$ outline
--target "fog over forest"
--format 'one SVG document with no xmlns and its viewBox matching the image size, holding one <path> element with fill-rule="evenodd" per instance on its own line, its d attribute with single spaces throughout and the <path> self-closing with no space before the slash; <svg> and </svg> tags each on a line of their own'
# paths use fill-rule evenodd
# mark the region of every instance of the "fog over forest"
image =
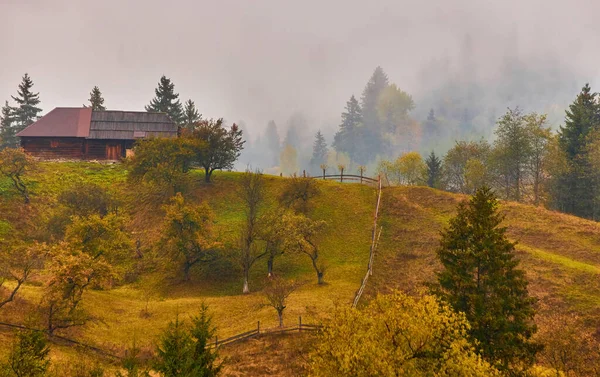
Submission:
<svg viewBox="0 0 600 377">
<path fill-rule="evenodd" d="M 562 122 L 565 108 L 588 81 L 595 91 L 600 83 L 600 25 L 597 21 L 600 5 L 597 1 L 550 2 L 546 1 L 459 1 L 418 3 L 406 1 L 308 1 L 296 2 L 276 0 L 236 1 L 134 1 L 0 0 L 0 100 L 11 99 L 25 71 L 33 78 L 44 113 L 58 106 L 80 106 L 87 101 L 92 86 L 99 85 L 109 109 L 143 110 L 153 96 L 159 77 L 164 74 L 172 80 L 182 102 L 192 98 L 204 117 L 224 117 L 228 123 L 241 121 L 250 141 L 240 163 L 269 169 L 270 161 L 264 161 L 264 132 L 269 120 L 274 120 L 283 143 L 290 124 L 297 124 L 301 170 L 309 156 L 315 132 L 321 129 L 329 146 L 341 122 L 340 115 L 352 93 L 358 99 L 377 65 L 382 67 L 391 82 L 412 96 L 415 106 L 409 115 L 415 122 L 424 123 L 431 109 L 442 116 L 449 131 L 435 140 L 425 133 L 415 148 L 425 152 L 434 147 L 442 154 L 456 138 L 490 138 L 495 121 L 510 106 L 549 114 L 550 124 L 556 127 Z"/>
</svg>

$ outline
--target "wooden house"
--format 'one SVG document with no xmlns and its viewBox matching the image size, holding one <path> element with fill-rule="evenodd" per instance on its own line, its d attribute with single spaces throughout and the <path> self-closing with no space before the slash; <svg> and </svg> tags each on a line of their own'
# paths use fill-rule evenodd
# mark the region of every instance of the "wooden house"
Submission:
<svg viewBox="0 0 600 377">
<path fill-rule="evenodd" d="M 153 137 L 160 137 L 173 138 L 178 136 L 178 127 L 165 113 L 134 112 L 130 111 L 94 111 L 90 108 L 56 108 L 17 134 L 21 141 L 22 148 L 32 156 L 48 159 L 117 160 L 126 156 L 128 150 L 132 148 L 136 140 Z"/>
</svg>

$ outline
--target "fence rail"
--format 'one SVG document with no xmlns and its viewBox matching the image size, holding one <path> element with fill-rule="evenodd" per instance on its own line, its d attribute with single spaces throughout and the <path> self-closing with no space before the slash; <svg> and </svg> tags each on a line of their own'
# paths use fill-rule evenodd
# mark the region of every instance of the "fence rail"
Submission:
<svg viewBox="0 0 600 377">
<path fill-rule="evenodd" d="M 298 324 L 292 326 L 261 329 L 259 320 L 257 323 L 257 327 L 255 329 L 248 331 L 220 340 L 215 336 L 215 341 L 207 345 L 207 347 L 216 348 L 259 336 L 272 335 L 294 332 L 313 332 L 322 329 L 322 325 L 310 324 L 302 323 L 302 319 L 300 315 Z"/>
<path fill-rule="evenodd" d="M 369 260 L 366 272 L 357 291 L 353 302 L 351 307 L 356 307 L 363 293 L 367 283 L 368 279 L 372 274 L 374 258 L 374 256 L 379 240 L 380 235 L 381 237 L 382 228 L 379 229 L 379 235 L 377 235 L 377 227 L 378 217 L 381 200 L 382 186 L 382 181 L 380 176 L 378 182 L 378 192 L 373 224 L 371 246 L 370 244 Z"/>
</svg>

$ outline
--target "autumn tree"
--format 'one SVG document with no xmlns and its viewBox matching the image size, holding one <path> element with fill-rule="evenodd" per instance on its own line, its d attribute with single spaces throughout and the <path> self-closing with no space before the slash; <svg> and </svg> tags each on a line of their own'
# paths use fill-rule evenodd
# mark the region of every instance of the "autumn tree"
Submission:
<svg viewBox="0 0 600 377">
<path fill-rule="evenodd" d="M 402 133 L 404 137 L 410 138 L 412 135 L 407 131 L 408 123 L 408 113 L 415 107 L 414 102 L 411 96 L 397 87 L 396 84 L 391 84 L 384 88 L 378 98 L 376 110 L 382 128 L 381 131 L 395 133 L 398 128 L 403 128 Z"/>
<path fill-rule="evenodd" d="M 267 255 L 267 250 L 261 247 L 257 241 L 258 239 L 260 212 L 264 203 L 264 178 L 260 171 L 253 172 L 248 170 L 242 175 L 239 195 L 244 204 L 244 212 L 245 216 L 240 235 L 240 252 L 239 259 L 243 272 L 243 294 L 249 293 L 249 278 L 250 270 L 255 262 Z"/>
<path fill-rule="evenodd" d="M 34 272 L 42 268 L 45 249 L 44 244 L 13 244 L 9 242 L 0 243 L 0 248 L 3 249 L 0 253 L 0 309 L 7 304 L 13 301 L 21 288 L 30 278 Z M 10 288 L 6 286 L 6 282 L 13 282 Z"/>
<path fill-rule="evenodd" d="M 279 202 L 285 207 L 306 215 L 311 207 L 312 199 L 318 195 L 320 191 L 316 181 L 309 177 L 302 177 L 294 175 L 286 181 L 283 189 L 279 197 Z"/>
<path fill-rule="evenodd" d="M 41 308 L 48 333 L 52 334 L 57 330 L 84 325 L 88 317 L 81 304 L 85 293 L 93 286 L 106 286 L 112 276 L 112 268 L 101 258 L 95 259 L 90 255 L 79 250 L 66 243 L 62 242 L 54 247 L 50 255 L 50 264 L 48 268 L 49 278 L 44 291 Z"/>
<path fill-rule="evenodd" d="M 0 149 L 9 148 L 16 148 L 19 144 L 18 140 L 16 136 L 17 130 L 12 107 L 9 104 L 6 100 L 5 103 L 1 110 L 0 115 Z"/>
<path fill-rule="evenodd" d="M 98 86 L 94 86 L 94 87 L 90 93 L 90 99 L 88 100 L 93 111 L 103 111 L 107 109 L 104 105 L 104 101 L 105 101 L 100 90 Z"/>
<path fill-rule="evenodd" d="M 222 118 L 217 120 L 202 120 L 195 125 L 191 135 L 191 140 L 196 140 L 202 142 L 197 144 L 199 147 L 195 149 L 194 163 L 204 169 L 205 173 L 205 182 L 209 183 L 212 175 L 215 170 L 226 170 L 233 169 L 234 163 L 239 157 L 245 142 L 242 138 L 242 132 L 236 124 L 233 124 L 230 129 L 226 129 Z"/>
<path fill-rule="evenodd" d="M 427 168 L 427 185 L 432 188 L 441 188 L 442 184 L 442 162 L 436 154 L 432 151 L 428 156 L 425 161 Z"/>
<path fill-rule="evenodd" d="M 202 119 L 202 114 L 200 114 L 193 101 L 190 99 L 185 102 L 184 106 L 182 123 L 183 127 L 189 130 L 193 130 L 195 124 Z"/>
<path fill-rule="evenodd" d="M 40 104 L 39 93 L 32 92 L 33 82 L 28 74 L 26 72 L 21 83 L 18 87 L 17 96 L 11 96 L 16 103 L 17 106 L 13 108 L 13 119 L 16 125 L 15 131 L 18 133 L 39 119 L 39 114 L 43 110 L 37 106 Z"/>
<path fill-rule="evenodd" d="M 290 175 L 297 174 L 298 170 L 297 151 L 292 145 L 286 144 L 281 152 L 280 159 L 280 168 L 281 172 L 285 175 Z"/>
<path fill-rule="evenodd" d="M 180 124 L 183 119 L 183 109 L 179 99 L 179 94 L 174 92 L 174 85 L 169 78 L 163 75 L 160 79 L 158 86 L 155 90 L 155 96 L 145 108 L 147 112 L 155 112 L 166 113 L 175 123 Z"/>
<path fill-rule="evenodd" d="M 520 373 L 532 365 L 539 347 L 531 339 L 537 328 L 533 320 L 535 312 L 533 306 L 535 300 L 528 295 L 526 278 L 524 272 L 518 268 L 519 262 L 515 257 L 515 244 L 509 241 L 506 235 L 506 228 L 502 227 L 503 216 L 498 211 L 498 201 L 489 188 L 479 188 L 469 202 L 462 202 L 458 207 L 458 213 L 450 222 L 449 228 L 442 233 L 442 238 L 437 255 L 443 267 L 438 274 L 438 286 L 435 292 L 457 312 L 463 312 L 471 326 L 468 332 L 478 342 L 481 354 L 493 365 L 506 372 Z"/>
<path fill-rule="evenodd" d="M 325 264 L 318 258 L 321 256 L 317 238 L 320 234 L 326 223 L 323 221 L 319 221 L 313 220 L 301 214 L 296 214 L 293 220 L 293 227 L 290 228 L 289 238 L 286 242 L 286 245 L 292 252 L 296 252 L 308 256 L 317 275 L 318 284 L 324 284 Z"/>
<path fill-rule="evenodd" d="M 410 185 L 420 185 L 425 182 L 427 171 L 427 167 L 418 152 L 408 152 L 399 157 L 396 162 L 399 175 L 401 179 L 401 184 Z"/>
<path fill-rule="evenodd" d="M 186 185 L 188 176 L 187 174 L 193 165 L 195 157 L 199 150 L 205 147 L 205 144 L 189 138 L 178 138 L 174 139 L 162 138 L 141 140 L 137 142 L 134 148 L 135 155 L 128 162 L 128 178 L 132 183 L 139 184 L 147 184 L 163 195 L 169 197 L 183 190 Z"/>
<path fill-rule="evenodd" d="M 165 253 L 174 261 L 183 265 L 184 281 L 190 281 L 190 269 L 200 263 L 213 260 L 219 245 L 214 239 L 212 230 L 213 214 L 209 206 L 205 203 L 199 206 L 194 206 L 186 202 L 181 194 L 177 193 L 171 200 L 170 204 L 164 206 L 165 216 L 163 223 L 161 239 L 158 245 L 160 251 Z"/>
<path fill-rule="evenodd" d="M 35 167 L 35 162 L 30 156 L 25 153 L 23 149 L 16 149 L 8 148 L 0 151 L 0 174 L 10 179 L 14 187 L 23 198 L 25 204 L 29 204 L 30 200 L 29 190 L 28 186 L 23 179 L 25 175 Z"/>
<path fill-rule="evenodd" d="M 269 278 L 263 291 L 266 301 L 265 305 L 274 308 L 277 313 L 279 321 L 279 327 L 283 328 L 283 314 L 287 304 L 288 297 L 298 288 L 298 284 L 295 282 L 286 280 L 278 276 L 274 276 Z"/>
<path fill-rule="evenodd" d="M 464 193 L 471 193 L 471 185 L 469 185 L 465 175 L 468 172 L 466 163 L 470 160 L 477 160 L 471 163 L 471 172 L 476 165 L 486 167 L 489 158 L 490 150 L 490 145 L 485 141 L 482 140 L 477 142 L 458 141 L 453 148 L 448 151 L 443 160 L 443 178 L 448 190 L 453 192 Z"/>
<path fill-rule="evenodd" d="M 88 255 L 94 260 L 106 261 L 113 266 L 121 264 L 128 260 L 134 250 L 133 243 L 126 229 L 126 223 L 124 218 L 114 214 L 110 214 L 106 216 L 102 217 L 96 214 L 87 216 L 83 216 L 73 215 L 71 224 L 67 226 L 64 239 L 70 246 L 82 251 Z"/>
<path fill-rule="evenodd" d="M 530 154 L 526 170 L 532 190 L 531 194 L 533 204 L 538 205 L 541 203 L 545 192 L 548 175 L 549 165 L 551 165 L 551 150 L 554 137 L 550 128 L 547 124 L 547 116 L 544 114 L 530 113 L 525 116 L 525 125 L 529 139 Z"/>
<path fill-rule="evenodd" d="M 339 308 L 321 331 L 319 340 L 310 356 L 310 376 L 450 376 L 474 376 L 499 377 L 500 374 L 477 354 L 469 337 L 470 326 L 463 313 L 454 312 L 450 307 L 431 296 L 415 297 L 396 292 L 390 295 L 379 295 L 363 309 L 347 308 Z"/>
<path fill-rule="evenodd" d="M 370 79 L 362 92 L 360 108 L 361 107 L 363 123 L 366 127 L 374 129 L 380 129 L 380 119 L 378 111 L 379 98 L 382 93 L 389 85 L 389 80 L 386 74 L 382 68 L 378 66 L 374 71 Z"/>
</svg>

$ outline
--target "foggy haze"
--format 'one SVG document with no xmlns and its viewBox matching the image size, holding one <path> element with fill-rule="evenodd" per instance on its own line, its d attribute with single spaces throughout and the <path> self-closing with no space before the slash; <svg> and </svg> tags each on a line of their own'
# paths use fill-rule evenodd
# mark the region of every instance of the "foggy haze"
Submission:
<svg viewBox="0 0 600 377">
<path fill-rule="evenodd" d="M 303 112 L 312 131 L 323 129 L 329 143 L 340 121 L 340 114 L 351 94 L 359 97 L 375 66 L 382 66 L 392 82 L 413 96 L 416 104 L 415 117 L 421 121 L 435 101 L 435 93 L 449 81 L 476 81 L 487 93 L 480 101 L 497 102 L 499 116 L 505 103 L 515 102 L 527 111 L 563 110 L 586 81 L 595 89 L 600 82 L 600 25 L 597 21 L 600 5 L 598 1 L 435 1 L 418 3 L 414 1 L 285 1 L 281 0 L 159 1 L 154 0 L 134 1 L 0 0 L 0 102 L 11 98 L 26 71 L 32 77 L 45 113 L 58 106 L 80 106 L 88 101 L 90 89 L 96 84 L 101 89 L 109 109 L 142 110 L 154 95 L 154 90 L 162 73 L 172 79 L 182 101 L 193 99 L 204 117 L 224 117 L 229 123 L 243 119 L 253 140 L 273 118 L 284 136 L 286 120 L 294 113 Z M 502 84 L 510 81 L 512 61 L 530 69 L 516 80 L 528 93 L 510 93 L 500 100 Z M 527 85 L 528 75 L 540 74 L 535 85 Z"/>
</svg>

